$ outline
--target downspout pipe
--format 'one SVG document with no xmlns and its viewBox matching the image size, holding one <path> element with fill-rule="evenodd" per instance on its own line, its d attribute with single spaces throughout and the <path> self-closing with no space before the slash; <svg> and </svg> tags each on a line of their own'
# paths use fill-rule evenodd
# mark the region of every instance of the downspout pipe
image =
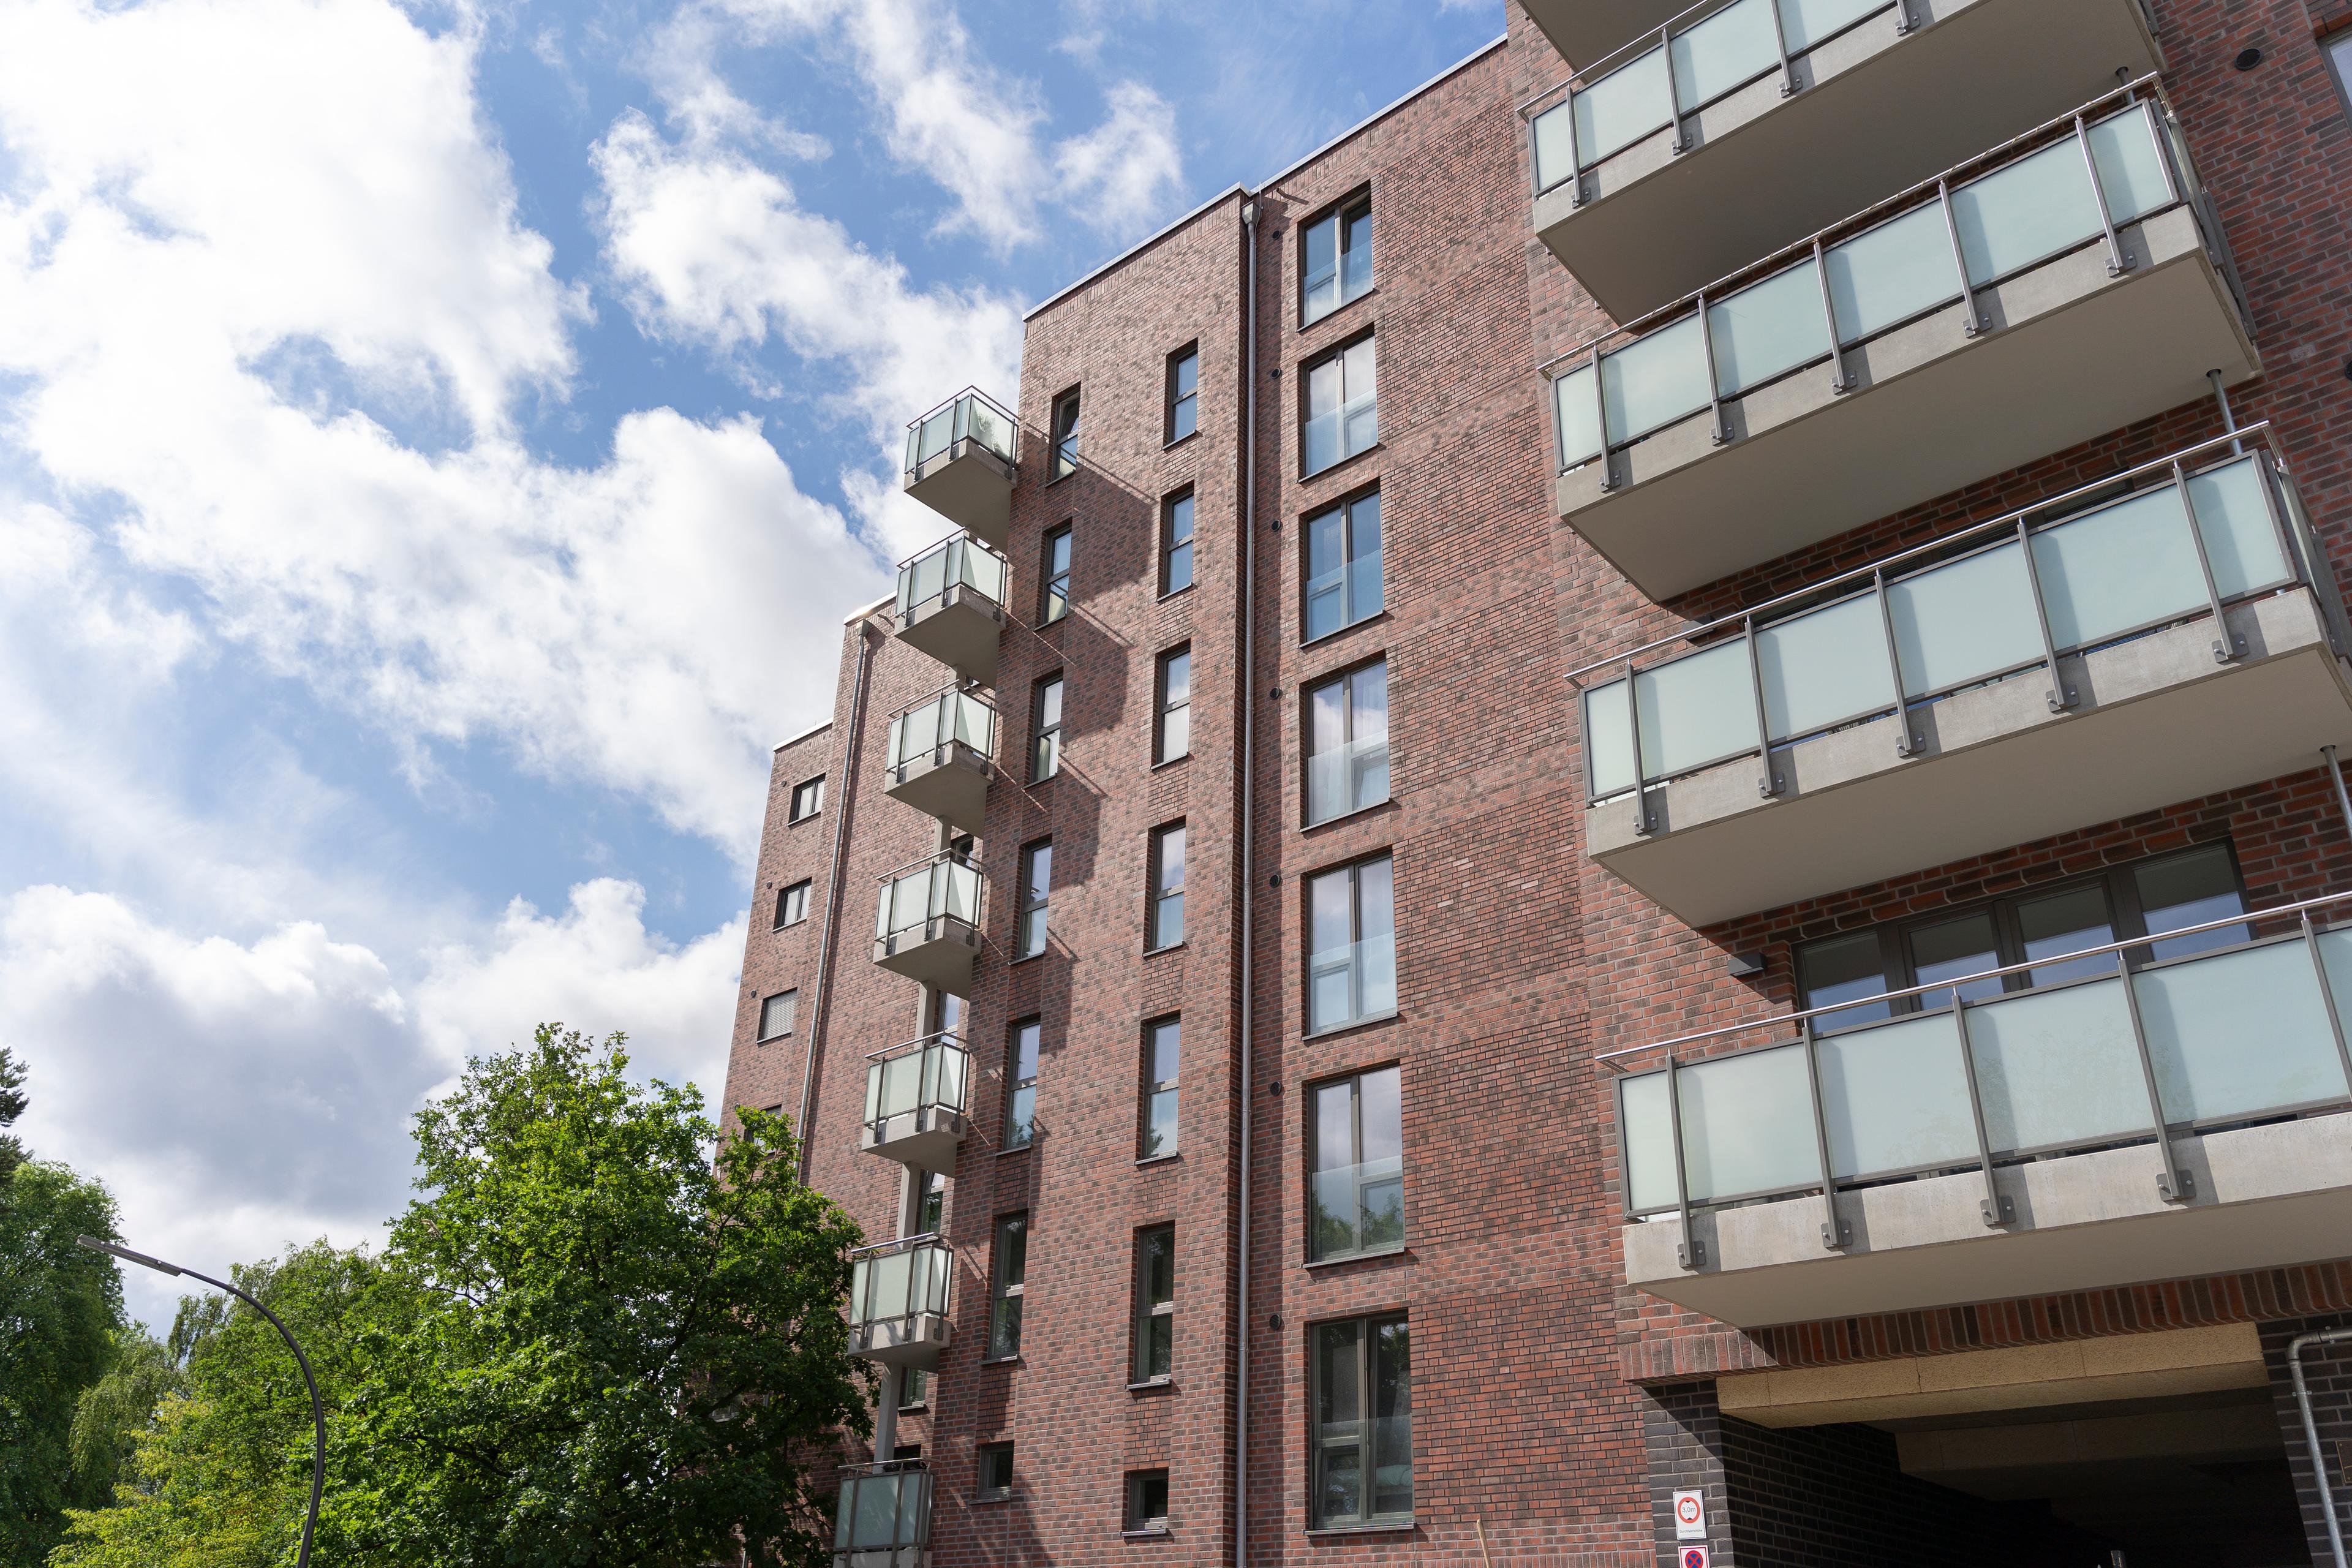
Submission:
<svg viewBox="0 0 2352 1568">
<path fill-rule="evenodd" d="M 820 1040 L 828 1018 L 832 968 L 843 894 L 841 877 L 856 797 L 856 768 L 877 634 L 869 609 L 856 619 L 859 631 L 859 657 L 853 691 L 849 725 L 843 742 L 835 834 L 829 866 L 826 912 L 817 952 L 817 992 L 809 1026 L 799 1118 L 793 1130 L 799 1141 L 798 1178 L 803 1184 L 809 1180 L 812 1145 L 809 1131 L 813 1111 Z"/>
<path fill-rule="evenodd" d="M 2298 1409 L 2330 1545 L 2334 1568 L 2350 1568 L 2317 1429 L 2301 1358 L 2306 1347 L 2352 1342 L 2352 1327 L 2302 1334 L 2289 1343 L 2287 1357 L 2293 1389 Z"/>
<path fill-rule="evenodd" d="M 1258 247 L 1258 203 L 1251 195 L 1241 208 L 1247 238 L 1244 293 L 1244 425 L 1241 445 L 1242 507 L 1244 542 L 1242 595 L 1244 697 L 1241 706 L 1241 872 L 1239 990 L 1240 1154 L 1234 1470 L 1234 1568 L 1247 1568 L 1247 1458 L 1249 1392 L 1252 1138 L 1255 1089 L 1253 1059 L 1254 959 L 1254 753 L 1255 688 L 1255 570 L 1256 531 L 1255 479 Z"/>
<path fill-rule="evenodd" d="M 2352 792 L 2347 792 L 2346 778 L 2337 755 L 2337 749 L 2333 743 L 2321 748 L 2323 757 L 2326 761 L 2336 797 L 2347 831 L 2352 831 Z"/>
</svg>

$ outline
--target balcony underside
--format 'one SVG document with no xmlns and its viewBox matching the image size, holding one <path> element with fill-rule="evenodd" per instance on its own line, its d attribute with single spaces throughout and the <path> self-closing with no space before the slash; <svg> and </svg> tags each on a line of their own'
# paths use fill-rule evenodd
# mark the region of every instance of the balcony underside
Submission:
<svg viewBox="0 0 2352 1568">
<path fill-rule="evenodd" d="M 1601 864 L 1689 926 L 1700 927 L 2313 767 L 2324 744 L 2352 746 L 2352 680 L 2331 652 L 2318 606 L 2301 588 L 2231 606 L 2228 622 L 2246 650 L 2227 666 L 2215 662 L 2210 616 L 2059 662 L 2078 703 L 2066 716 L 2048 709 L 2049 676 L 2041 667 L 1910 710 L 1917 754 L 1899 758 L 1894 715 L 1802 741 L 1772 755 L 1784 789 L 1777 800 L 1760 795 L 1761 763 L 1751 754 L 1650 789 L 1654 832 L 1638 837 L 1631 795 L 1594 805 L 1586 815 L 1588 849 Z"/>
<path fill-rule="evenodd" d="M 1616 321 L 1631 321 L 1978 153 L 2095 97 L 2116 83 L 2160 68 L 2163 56 L 2147 32 L 2137 0 L 1910 0 L 1916 26 L 1903 35 L 1890 9 L 1811 50 L 1794 62 L 1800 91 L 1784 99 L 1779 70 L 1682 120 L 1686 150 L 1675 155 L 1668 129 L 1604 159 L 1585 174 L 1587 202 L 1572 209 L 1566 183 L 1538 198 L 1534 223 L 1548 247 Z"/>
<path fill-rule="evenodd" d="M 900 616 L 896 636 L 908 646 L 952 668 L 960 678 L 992 687 L 997 673 L 999 647 L 1006 620 L 1002 607 L 959 584 L 950 584 L 941 595 L 916 605 Z"/>
<path fill-rule="evenodd" d="M 1823 1249 L 1819 1195 L 1700 1214 L 1693 1222 L 1709 1267 L 1686 1272 L 1675 1261 L 1682 1223 L 1673 1215 L 1622 1229 L 1628 1281 L 1643 1290 L 1740 1328 L 1943 1307 L 2312 1263 L 2352 1257 L 2352 1117 L 2336 1114 L 2175 1139 L 2174 1162 L 2193 1177 L 2194 1197 L 2183 1205 L 2163 1204 L 2154 1179 L 2162 1163 L 2153 1142 L 2043 1160 L 1999 1170 L 2000 1189 L 2015 1205 L 2015 1222 L 1996 1230 L 1982 1223 L 1982 1174 L 1938 1176 L 1840 1194 L 1839 1215 L 1853 1226 L 1853 1245 L 1844 1256 Z"/>
<path fill-rule="evenodd" d="M 1660 27 L 1688 6 L 1690 0 L 1526 0 L 1525 10 L 1566 61 L 1574 66 L 1584 66 Z"/>
<path fill-rule="evenodd" d="M 944 1315 L 927 1313 L 909 1318 L 852 1325 L 851 1354 L 882 1364 L 898 1367 L 934 1368 L 951 1337 L 950 1321 Z"/>
<path fill-rule="evenodd" d="M 881 1155 L 919 1170 L 934 1172 L 951 1178 L 956 1174 L 959 1151 L 968 1128 L 962 1113 L 943 1106 L 924 1106 L 865 1125 L 861 1137 L 861 1152 Z"/>
<path fill-rule="evenodd" d="M 973 927 L 951 917 L 934 918 L 925 927 L 915 927 L 876 941 L 872 959 L 878 966 L 963 998 L 970 994 L 973 963 L 981 948 L 981 935 Z"/>
<path fill-rule="evenodd" d="M 1717 447 L 1705 409 L 1611 457 L 1618 488 L 1603 492 L 1599 461 L 1559 476 L 1559 514 L 1649 597 L 1661 601 L 2210 394 L 2209 370 L 2234 385 L 2260 369 L 2226 283 L 2203 246 L 2190 211 L 2178 206 L 2121 232 L 2131 269 L 2111 278 L 2104 243 L 2072 252 L 1975 295 L 1991 330 L 1969 339 L 1958 302 L 1846 353 L 1852 391 L 1834 395 L 1827 365 L 1803 370 L 1723 405 L 1733 440 Z"/>
<path fill-rule="evenodd" d="M 970 834 L 981 832 L 992 769 L 986 756 L 957 741 L 894 766 L 884 793 L 891 798 Z"/>
<path fill-rule="evenodd" d="M 1014 479 L 1013 467 L 976 440 L 968 439 L 953 443 L 904 476 L 904 493 L 936 510 L 982 541 L 999 547 L 1004 545 L 1010 531 L 1010 499 Z"/>
</svg>

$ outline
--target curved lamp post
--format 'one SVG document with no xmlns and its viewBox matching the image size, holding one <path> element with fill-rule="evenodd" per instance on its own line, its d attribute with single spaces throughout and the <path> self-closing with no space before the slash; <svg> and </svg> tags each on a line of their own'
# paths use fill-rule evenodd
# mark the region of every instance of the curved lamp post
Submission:
<svg viewBox="0 0 2352 1568">
<path fill-rule="evenodd" d="M 308 1386 L 314 1423 L 313 1473 L 308 1510 L 303 1527 L 297 1568 L 308 1568 L 323 1485 L 325 1428 L 322 1406 L 313 1374 L 301 1348 L 281 1321 L 250 1294 L 228 1282 L 121 1247 L 84 1236 L 77 1237 L 79 1246 L 174 1277 L 184 1275 L 233 1294 L 264 1316 L 279 1333 L 295 1356 Z"/>
</svg>

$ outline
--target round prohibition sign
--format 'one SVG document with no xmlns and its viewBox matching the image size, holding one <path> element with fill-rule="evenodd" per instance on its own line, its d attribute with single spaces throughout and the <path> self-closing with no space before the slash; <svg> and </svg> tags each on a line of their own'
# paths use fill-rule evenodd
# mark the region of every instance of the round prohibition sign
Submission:
<svg viewBox="0 0 2352 1568">
<path fill-rule="evenodd" d="M 1706 1547 L 1691 1546 L 1683 1549 L 1680 1554 L 1680 1568 L 1708 1568 L 1709 1557 Z"/>
<path fill-rule="evenodd" d="M 1696 1494 L 1684 1494 L 1675 1500 L 1675 1513 L 1678 1523 L 1688 1525 L 1697 1524 L 1701 1518 L 1701 1501 Z M 1685 1564 L 1685 1568 L 1696 1568 L 1696 1565 Z"/>
</svg>

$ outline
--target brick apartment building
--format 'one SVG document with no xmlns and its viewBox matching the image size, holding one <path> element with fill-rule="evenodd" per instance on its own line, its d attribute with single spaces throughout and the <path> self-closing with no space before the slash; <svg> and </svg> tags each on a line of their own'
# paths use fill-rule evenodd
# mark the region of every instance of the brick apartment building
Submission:
<svg viewBox="0 0 2352 1568">
<path fill-rule="evenodd" d="M 954 530 L 846 627 L 831 724 L 777 748 L 727 1098 L 794 1117 L 813 1178 L 866 1226 L 851 1318 L 887 1379 L 873 1464 L 844 1476 L 841 1568 L 1018 1564 L 1679 1563 L 2271 1565 L 2343 1562 L 2329 1520 L 2352 1488 L 2352 814 L 2331 748 L 2352 745 L 2352 643 L 2335 574 L 2352 536 L 2352 0 L 1514 0 L 1506 37 L 1286 171 L 1215 199 L 1032 312 L 1015 402 L 965 393 L 910 426 L 905 486 Z"/>
</svg>

